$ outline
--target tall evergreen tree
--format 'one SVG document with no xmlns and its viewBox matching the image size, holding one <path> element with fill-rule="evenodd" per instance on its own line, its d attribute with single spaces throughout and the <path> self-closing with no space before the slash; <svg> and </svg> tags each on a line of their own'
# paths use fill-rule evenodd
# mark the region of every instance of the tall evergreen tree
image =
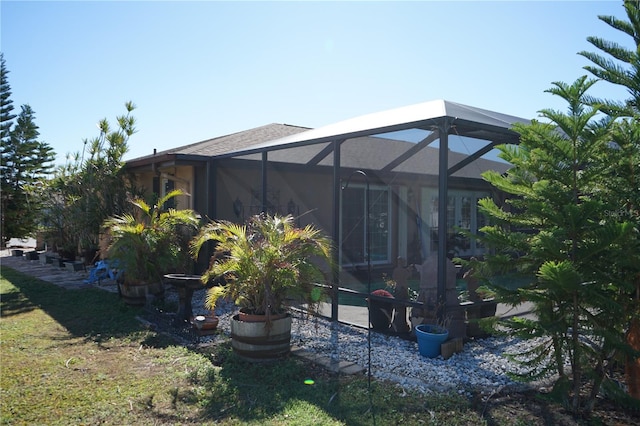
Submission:
<svg viewBox="0 0 640 426">
<path fill-rule="evenodd" d="M 621 101 L 608 99 L 594 101 L 603 105 L 603 110 L 613 116 L 637 116 L 640 111 L 640 8 L 638 0 L 624 0 L 623 5 L 629 21 L 610 16 L 601 15 L 597 17 L 613 28 L 631 37 L 634 49 L 627 48 L 618 43 L 594 36 L 586 38 L 590 43 L 607 56 L 594 52 L 582 51 L 578 53 L 595 64 L 584 68 L 600 79 L 627 89 L 629 96 L 626 100 Z"/>
<path fill-rule="evenodd" d="M 4 156 L 1 155 L 4 150 L 5 144 L 9 144 L 9 135 L 15 116 L 12 112 L 14 108 L 11 98 L 11 89 L 9 84 L 7 75 L 9 72 L 6 67 L 4 55 L 0 52 L 0 168 L 2 171 L 2 176 L 4 176 Z M 5 209 L 0 210 L 0 242 L 4 247 L 5 241 Z M 5 185 L 4 179 L 0 177 L 0 194 L 3 192 Z M 2 201 L 2 208 L 4 205 L 4 201 Z"/>
<path fill-rule="evenodd" d="M 29 105 L 23 105 L 14 128 L 10 130 L 8 139 L 2 142 L 2 164 L 1 168 L 2 184 L 2 234 L 4 238 L 17 237 L 22 237 L 32 234 L 37 228 L 42 207 L 42 186 L 47 174 L 53 168 L 54 154 L 53 149 L 46 143 L 38 141 L 39 132 L 35 120 L 34 112 Z"/>
<path fill-rule="evenodd" d="M 594 101 L 605 105 L 605 111 L 617 120 L 612 137 L 612 149 L 609 154 L 609 177 L 602 189 L 608 195 L 610 207 L 610 220 L 631 221 L 635 226 L 635 239 L 628 245 L 626 254 L 609 267 L 617 272 L 616 282 L 620 289 L 618 296 L 620 300 L 626 307 L 624 315 L 628 321 L 627 340 L 636 353 L 627 355 L 627 383 L 630 395 L 640 400 L 640 177 L 637 173 L 640 169 L 640 5 L 638 1 L 624 1 L 623 5 L 628 21 L 611 16 L 599 16 L 600 20 L 629 37 L 632 48 L 628 48 L 618 43 L 591 36 L 587 40 L 601 52 L 580 52 L 580 54 L 590 60 L 594 65 L 584 67 L 592 74 L 609 83 L 626 88 L 629 97 L 622 101 L 607 99 Z"/>
<path fill-rule="evenodd" d="M 40 218 L 42 181 L 53 166 L 54 156 L 53 150 L 48 144 L 38 141 L 39 134 L 34 113 L 29 105 L 21 106 L 21 112 L 14 123 L 13 105 L 4 57 L 0 53 L 0 67 L 1 71 L 0 86 L 0 128 L 1 132 L 0 145 L 0 169 L 1 211 L 0 230 L 3 246 L 10 237 L 23 237 L 31 234 L 35 231 Z"/>
<path fill-rule="evenodd" d="M 540 112 L 546 123 L 534 120 L 531 125 L 517 125 L 522 140 L 518 147 L 502 146 L 500 156 L 514 166 L 504 175 L 494 172 L 485 172 L 482 176 L 495 187 L 511 196 L 506 204 L 499 207 L 492 199 L 481 200 L 480 208 L 494 223 L 482 229 L 484 235 L 478 238 L 496 251 L 484 263 L 474 266 L 484 272 L 484 278 L 497 291 L 504 301 L 515 305 L 527 302 L 534 306 L 535 319 L 513 318 L 500 322 L 509 332 L 525 339 L 535 339 L 532 351 L 513 356 L 527 368 L 522 379 L 533 379 L 556 374 L 554 392 L 575 413 L 590 414 L 603 383 L 607 380 L 607 369 L 617 348 L 624 347 L 624 309 L 616 295 L 614 272 L 610 267 L 624 252 L 633 229 L 629 222 L 607 220 L 608 205 L 601 189 L 602 175 L 609 170 L 607 159 L 609 148 L 611 120 L 597 120 L 599 109 L 586 103 L 586 92 L 596 82 L 587 80 L 586 75 L 572 84 L 556 83 L 549 92 L 564 99 L 568 105 L 567 113 L 546 109 Z M 516 290 L 493 285 L 492 278 L 496 274 L 515 274 L 527 280 L 527 284 Z"/>
<path fill-rule="evenodd" d="M 3 54 L 0 52 L 0 136 L 3 143 L 9 138 L 9 133 L 13 123 L 13 121 L 16 116 L 12 112 L 14 108 L 11 98 L 11 91 L 7 75 L 9 72 L 6 68 L 5 60 Z"/>
</svg>

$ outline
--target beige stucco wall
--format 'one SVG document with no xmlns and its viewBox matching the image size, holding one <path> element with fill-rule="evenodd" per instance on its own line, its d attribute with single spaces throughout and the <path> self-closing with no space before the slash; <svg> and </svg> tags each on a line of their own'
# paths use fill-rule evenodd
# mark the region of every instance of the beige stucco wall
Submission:
<svg viewBox="0 0 640 426">
<path fill-rule="evenodd" d="M 193 208 L 193 178 L 194 174 L 192 166 L 177 166 L 162 170 L 160 173 L 160 180 L 161 192 L 163 189 L 163 183 L 165 179 L 172 179 L 175 184 L 175 189 L 181 189 L 186 195 L 175 197 L 176 207 L 180 209 Z M 136 184 L 139 188 L 143 189 L 145 198 L 149 199 L 153 191 L 153 181 L 154 177 L 158 176 L 157 172 L 146 171 L 136 173 Z"/>
</svg>

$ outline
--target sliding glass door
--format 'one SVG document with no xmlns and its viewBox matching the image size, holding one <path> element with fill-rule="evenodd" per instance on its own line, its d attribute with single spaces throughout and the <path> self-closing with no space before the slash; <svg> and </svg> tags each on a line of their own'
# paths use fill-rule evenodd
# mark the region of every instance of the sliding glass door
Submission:
<svg viewBox="0 0 640 426">
<path fill-rule="evenodd" d="M 389 188 L 380 186 L 371 186 L 367 195 L 366 186 L 352 185 L 341 192 L 342 197 L 340 258 L 343 265 L 358 265 L 367 263 L 367 247 L 371 249 L 371 263 L 389 263 L 391 238 L 390 234 L 391 198 Z"/>
</svg>

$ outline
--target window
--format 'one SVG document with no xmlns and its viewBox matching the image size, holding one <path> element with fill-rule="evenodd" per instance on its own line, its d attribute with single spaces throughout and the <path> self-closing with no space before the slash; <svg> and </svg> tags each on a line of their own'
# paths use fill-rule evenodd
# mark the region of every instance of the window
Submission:
<svg viewBox="0 0 640 426">
<path fill-rule="evenodd" d="M 486 219 L 477 209 L 478 200 L 488 196 L 488 193 L 452 190 L 448 192 L 447 215 L 447 250 L 456 256 L 480 255 L 483 251 L 482 245 L 470 238 L 462 235 L 459 231 L 468 231 L 472 233 L 477 233 L 479 228 L 485 225 Z M 428 233 L 423 233 L 422 237 L 428 239 L 430 251 L 437 252 L 439 231 L 438 224 L 438 195 L 437 190 L 424 188 L 423 193 L 423 204 L 422 211 L 427 219 L 425 223 L 428 227 Z"/>
<path fill-rule="evenodd" d="M 346 265 L 367 264 L 367 246 L 370 241 L 370 259 L 372 263 L 388 263 L 390 256 L 390 217 L 391 205 L 390 190 L 385 187 L 370 187 L 367 200 L 366 186 L 353 185 L 340 192 L 342 196 L 341 233 L 341 264 Z M 369 213 L 367 217 L 367 201 L 370 203 L 368 207 Z"/>
<path fill-rule="evenodd" d="M 162 195 L 163 197 L 175 189 L 175 181 L 170 179 L 163 179 L 163 190 Z M 174 196 L 173 198 L 169 199 L 164 205 L 165 210 L 166 209 L 172 209 L 176 208 L 176 201 Z"/>
</svg>

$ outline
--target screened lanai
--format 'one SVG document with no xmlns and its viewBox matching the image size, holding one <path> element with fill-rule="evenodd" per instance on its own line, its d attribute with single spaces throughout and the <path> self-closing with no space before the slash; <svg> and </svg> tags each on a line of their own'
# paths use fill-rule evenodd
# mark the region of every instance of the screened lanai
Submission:
<svg viewBox="0 0 640 426">
<path fill-rule="evenodd" d="M 477 199 L 487 196 L 497 197 L 479 175 L 486 170 L 507 171 L 508 165 L 489 156 L 497 144 L 518 144 L 519 135 L 511 129 L 514 123 L 529 123 L 526 119 L 443 100 L 437 100 L 366 115 L 224 153 L 215 156 L 216 164 L 222 164 L 231 159 L 259 164 L 260 189 L 251 189 L 257 205 L 251 206 L 250 212 L 280 210 L 324 224 L 324 228 L 331 233 L 336 246 L 335 261 L 343 268 L 365 268 L 370 280 L 372 267 L 393 263 L 398 256 L 418 263 L 430 256 L 437 256 L 437 280 L 438 300 L 444 302 L 447 256 L 450 250 L 452 225 L 475 233 L 482 225 L 482 217 L 476 210 Z M 457 247 L 459 256 L 481 255 L 482 249 L 473 241 L 464 241 Z M 337 321 L 339 306 L 337 292 L 341 277 L 335 276 L 330 318 Z M 237 197 L 233 203 L 234 213 L 247 207 Z M 242 173 L 227 176 L 228 182 L 237 182 Z M 224 184 L 224 175 L 217 185 Z"/>
</svg>

